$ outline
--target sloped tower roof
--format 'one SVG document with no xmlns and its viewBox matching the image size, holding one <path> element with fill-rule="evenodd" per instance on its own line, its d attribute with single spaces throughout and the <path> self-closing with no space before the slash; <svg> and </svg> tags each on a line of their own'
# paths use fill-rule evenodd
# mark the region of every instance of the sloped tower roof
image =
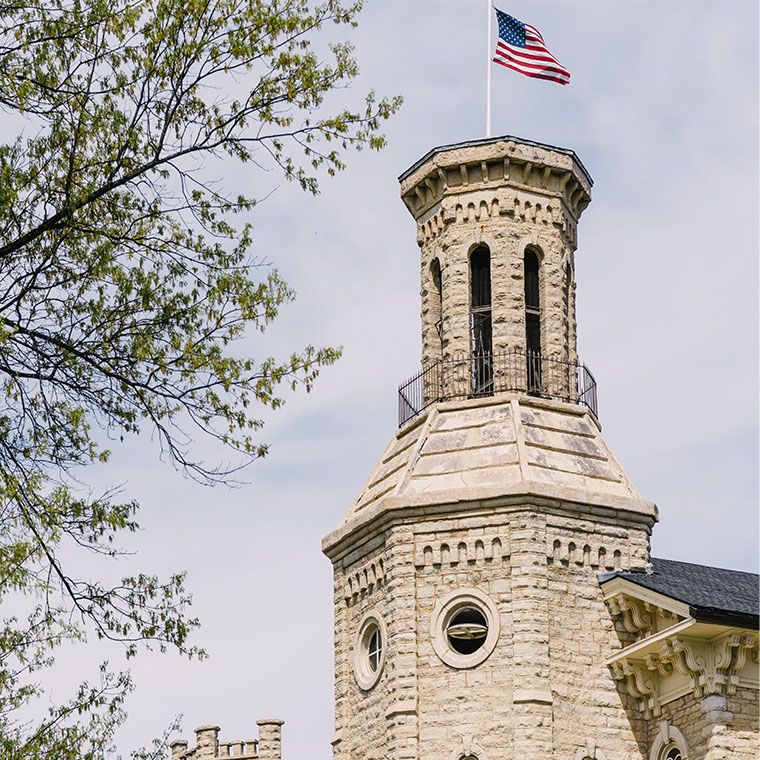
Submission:
<svg viewBox="0 0 760 760">
<path fill-rule="evenodd" d="M 417 507 L 432 510 L 450 505 L 470 505 L 475 509 L 517 499 L 548 499 L 588 509 L 594 507 L 640 513 L 648 519 L 657 518 L 656 505 L 643 499 L 603 440 L 599 424 L 585 406 L 516 394 L 507 404 L 503 396 L 438 404 L 397 432 L 338 529 L 324 540 L 325 550 L 362 525 L 386 513 Z"/>
</svg>

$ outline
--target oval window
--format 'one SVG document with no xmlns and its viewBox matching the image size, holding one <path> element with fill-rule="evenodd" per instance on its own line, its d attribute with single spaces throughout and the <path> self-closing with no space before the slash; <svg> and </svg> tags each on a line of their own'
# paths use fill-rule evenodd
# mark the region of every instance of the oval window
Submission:
<svg viewBox="0 0 760 760">
<path fill-rule="evenodd" d="M 376 684 L 380 677 L 384 665 L 387 635 L 385 626 L 381 616 L 375 610 L 364 615 L 359 625 L 355 641 L 353 659 L 354 673 L 356 681 L 360 688 L 364 690 L 370 690 Z"/>
</svg>

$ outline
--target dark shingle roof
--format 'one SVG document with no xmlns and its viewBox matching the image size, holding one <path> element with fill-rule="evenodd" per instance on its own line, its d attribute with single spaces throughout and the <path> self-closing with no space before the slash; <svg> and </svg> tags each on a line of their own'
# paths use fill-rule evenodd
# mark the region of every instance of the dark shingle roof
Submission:
<svg viewBox="0 0 760 760">
<path fill-rule="evenodd" d="M 651 558 L 652 572 L 616 571 L 600 575 L 599 580 L 601 584 L 617 577 L 689 605 L 691 615 L 698 619 L 720 621 L 751 627 L 758 627 L 760 609 L 759 578 L 757 574 L 664 559 Z"/>
</svg>

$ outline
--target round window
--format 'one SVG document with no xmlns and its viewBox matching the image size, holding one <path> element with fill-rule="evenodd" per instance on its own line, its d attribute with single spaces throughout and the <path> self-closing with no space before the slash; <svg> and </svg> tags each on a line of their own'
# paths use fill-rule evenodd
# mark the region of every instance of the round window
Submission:
<svg viewBox="0 0 760 760">
<path fill-rule="evenodd" d="M 434 650 L 444 663 L 457 668 L 471 668 L 483 662 L 495 648 L 500 632 L 500 623 L 498 610 L 495 604 L 488 596 L 477 588 L 456 589 L 438 602 L 431 619 L 431 634 Z"/>
<path fill-rule="evenodd" d="M 448 642 L 452 649 L 461 654 L 466 655 L 474 653 L 484 645 L 488 631 L 488 625 L 486 617 L 481 610 L 475 607 L 467 606 L 454 613 L 447 626 L 446 631 Z"/>
<path fill-rule="evenodd" d="M 682 755 L 679 746 L 674 746 L 667 750 L 664 756 L 664 760 L 682 760 Z"/>
<path fill-rule="evenodd" d="M 371 611 L 363 617 L 358 629 L 354 649 L 354 673 L 358 686 L 365 690 L 371 689 L 377 682 L 381 674 L 384 662 L 387 637 L 386 629 L 383 620 L 376 611 Z"/>
</svg>

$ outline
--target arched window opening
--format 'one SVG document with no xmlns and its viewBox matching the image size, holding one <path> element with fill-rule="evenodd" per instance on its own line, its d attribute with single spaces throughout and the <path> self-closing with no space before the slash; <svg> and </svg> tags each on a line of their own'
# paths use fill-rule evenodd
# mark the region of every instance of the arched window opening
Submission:
<svg viewBox="0 0 760 760">
<path fill-rule="evenodd" d="M 563 294 L 564 332 L 564 348 L 569 358 L 570 356 L 570 348 L 571 332 L 572 316 L 571 312 L 572 308 L 572 272 L 570 264 L 568 262 L 565 268 L 565 278 Z"/>
<path fill-rule="evenodd" d="M 524 288 L 526 339 L 527 391 L 533 394 L 539 394 L 542 388 L 541 333 L 540 286 L 539 273 L 539 262 L 538 257 L 534 251 L 527 249 L 524 255 Z"/>
<path fill-rule="evenodd" d="M 493 393 L 493 363 L 491 293 L 490 250 L 486 247 L 481 245 L 472 252 L 470 261 L 471 267 L 471 300 L 470 317 L 471 339 L 471 382 L 473 395 L 487 395 Z"/>
<path fill-rule="evenodd" d="M 649 755 L 649 760 L 684 760 L 688 755 L 688 746 L 685 738 L 681 731 L 674 726 L 670 725 L 666 722 L 662 722 L 657 736 L 651 747 Z"/>
<path fill-rule="evenodd" d="M 565 267 L 565 279 L 563 291 L 564 337 L 563 347 L 567 361 L 565 381 L 564 396 L 569 399 L 574 398 L 575 395 L 573 370 L 571 366 L 572 354 L 571 350 L 572 302 L 572 271 L 569 261 Z"/>
<path fill-rule="evenodd" d="M 437 335 L 442 349 L 443 340 L 442 323 L 442 274 L 439 260 L 436 256 L 432 261 L 430 269 L 432 284 L 432 298 L 431 309 Z"/>
</svg>

